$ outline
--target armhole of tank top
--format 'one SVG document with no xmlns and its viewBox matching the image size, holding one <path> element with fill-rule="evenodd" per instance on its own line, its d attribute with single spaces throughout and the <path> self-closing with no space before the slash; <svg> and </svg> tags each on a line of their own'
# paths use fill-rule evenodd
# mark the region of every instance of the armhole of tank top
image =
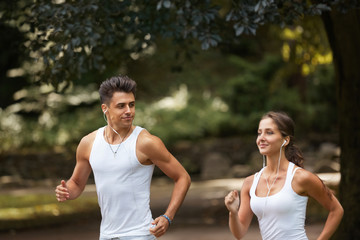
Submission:
<svg viewBox="0 0 360 240">
<path fill-rule="evenodd" d="M 292 171 L 292 176 L 294 176 L 297 170 L 302 168 L 295 165 L 296 166 Z"/>
<path fill-rule="evenodd" d="M 146 129 L 138 126 L 136 126 L 135 131 L 134 129 L 136 136 L 135 145 L 133 149 L 134 154 L 136 162 L 141 166 L 145 166 L 144 167 L 148 166 L 152 166 L 154 164 L 146 165 L 141 163 L 138 158 L 136 149 L 137 149 L 138 140 L 140 135 L 143 130 L 144 130 Z"/>
<path fill-rule="evenodd" d="M 89 157 L 89 164 L 91 164 L 92 155 L 93 151 L 93 148 L 94 146 L 97 141 L 100 141 L 99 137 L 101 137 L 101 133 L 103 133 L 103 128 L 105 127 L 102 127 L 98 129 L 96 133 L 96 135 L 93 141 L 90 152 Z"/>
<path fill-rule="evenodd" d="M 253 179 L 250 189 L 250 194 L 254 194 L 252 195 L 256 196 L 256 190 L 259 180 L 259 179 L 264 168 L 261 169 L 261 170 L 255 173 Z"/>
<path fill-rule="evenodd" d="M 135 142 L 134 147 L 132 150 L 135 157 L 135 159 L 140 165 L 140 162 L 137 155 L 137 150 L 136 150 L 137 148 L 139 136 L 141 132 L 141 128 L 140 131 L 138 126 L 136 126 L 134 130 L 134 135 L 135 135 L 134 137 L 136 138 L 134 142 Z"/>
<path fill-rule="evenodd" d="M 264 171 L 265 167 L 262 168 L 257 172 L 254 174 L 254 181 L 256 178 L 258 182 L 259 181 L 259 177 L 260 178 L 263 171 Z"/>
<path fill-rule="evenodd" d="M 290 187 L 293 192 L 294 193 L 298 196 L 302 197 L 306 197 L 308 196 L 304 196 L 299 194 L 293 189 L 292 185 L 293 179 L 295 174 L 298 169 L 302 169 L 302 167 L 298 167 L 298 166 L 294 164 L 294 169 L 292 171 L 292 175 L 290 183 Z"/>
<path fill-rule="evenodd" d="M 288 170 L 286 179 L 286 183 L 284 184 L 290 184 L 291 189 L 292 188 L 292 184 L 293 178 L 298 167 L 294 163 L 290 162 L 289 163 Z"/>
</svg>

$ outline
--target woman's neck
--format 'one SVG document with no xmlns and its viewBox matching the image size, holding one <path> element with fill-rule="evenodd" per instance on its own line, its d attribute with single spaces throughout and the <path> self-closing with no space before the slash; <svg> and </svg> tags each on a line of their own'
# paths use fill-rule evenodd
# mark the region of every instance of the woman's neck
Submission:
<svg viewBox="0 0 360 240">
<path fill-rule="evenodd" d="M 281 158 L 280 159 L 280 164 L 279 161 L 279 155 L 267 156 L 267 162 L 266 171 L 268 175 L 276 174 L 279 168 L 279 171 L 286 169 L 287 169 L 287 165 L 288 161 L 284 155 L 282 154 Z"/>
</svg>

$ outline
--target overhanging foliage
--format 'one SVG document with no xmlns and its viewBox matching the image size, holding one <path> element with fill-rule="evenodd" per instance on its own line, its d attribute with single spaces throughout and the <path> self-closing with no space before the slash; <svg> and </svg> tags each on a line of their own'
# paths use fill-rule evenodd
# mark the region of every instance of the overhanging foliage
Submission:
<svg viewBox="0 0 360 240">
<path fill-rule="evenodd" d="M 226 40 L 235 39 L 242 34 L 255 34 L 258 27 L 266 23 L 276 23 L 282 26 L 290 24 L 306 15 L 320 14 L 324 11 L 330 10 L 331 5 L 336 4 L 343 10 L 358 5 L 357 1 L 353 0 L 342 3 L 336 0 L 328 1 L 317 1 L 313 5 L 306 1 L 290 0 L 272 0 L 222 1 L 200 0 L 196 1 L 166 0 L 155 1 L 145 0 L 55 0 L 51 1 L 43 0 L 34 1 L 30 0 L 4 1 L 1 5 L 4 10 L 0 16 L 1 21 L 19 29 L 26 37 L 24 44 L 29 56 L 33 59 L 32 68 L 28 73 L 34 76 L 35 81 L 50 83 L 59 90 L 59 83 L 72 81 L 90 70 L 103 71 L 111 65 L 118 65 L 122 62 L 137 58 L 139 54 L 145 53 L 153 47 L 158 37 L 173 39 L 177 45 L 187 45 L 194 40 L 200 43 L 203 50 L 216 46 Z"/>
</svg>

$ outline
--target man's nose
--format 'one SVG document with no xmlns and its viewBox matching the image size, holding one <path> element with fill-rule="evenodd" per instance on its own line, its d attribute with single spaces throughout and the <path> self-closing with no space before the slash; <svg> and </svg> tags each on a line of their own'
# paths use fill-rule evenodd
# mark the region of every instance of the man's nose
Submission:
<svg viewBox="0 0 360 240">
<path fill-rule="evenodd" d="M 125 111 L 126 113 L 130 112 L 131 109 L 129 105 L 127 105 Z"/>
</svg>

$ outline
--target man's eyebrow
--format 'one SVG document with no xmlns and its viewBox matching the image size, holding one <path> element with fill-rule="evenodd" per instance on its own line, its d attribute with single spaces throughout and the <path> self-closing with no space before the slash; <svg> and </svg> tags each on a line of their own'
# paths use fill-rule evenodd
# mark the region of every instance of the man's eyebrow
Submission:
<svg viewBox="0 0 360 240">
<path fill-rule="evenodd" d="M 117 106 L 126 104 L 130 104 L 135 103 L 135 101 L 132 101 L 128 102 L 120 102 L 115 105 Z"/>
</svg>

